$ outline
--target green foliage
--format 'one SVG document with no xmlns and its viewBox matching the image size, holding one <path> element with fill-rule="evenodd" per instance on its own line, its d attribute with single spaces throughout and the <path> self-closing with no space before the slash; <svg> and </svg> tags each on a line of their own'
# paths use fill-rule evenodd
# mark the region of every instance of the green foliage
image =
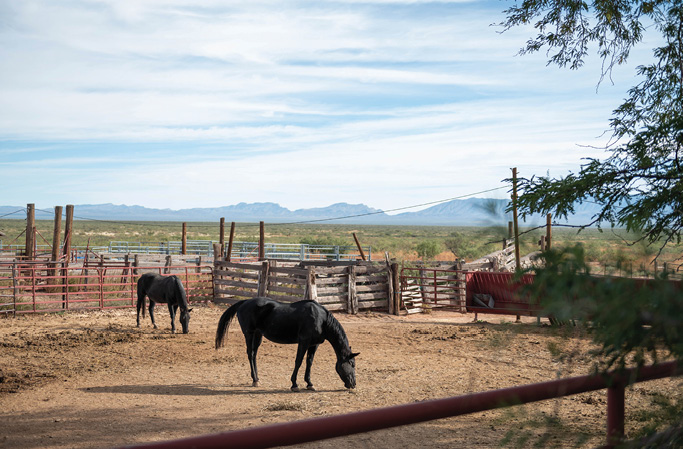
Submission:
<svg viewBox="0 0 683 449">
<path fill-rule="evenodd" d="M 651 399 L 652 401 L 651 407 L 636 412 L 634 418 L 637 422 L 641 423 L 641 427 L 633 435 L 634 438 L 639 438 L 651 435 L 658 431 L 662 431 L 662 423 L 676 422 L 677 417 L 683 416 L 683 401 L 674 397 L 670 397 L 660 393 L 654 393 Z M 683 442 L 683 431 L 678 442 Z"/>
<path fill-rule="evenodd" d="M 646 283 L 636 279 L 614 278 L 600 278 L 592 275 L 582 247 L 578 245 L 561 251 L 551 250 L 542 255 L 546 266 L 534 269 L 536 275 L 534 283 L 526 288 L 528 293 L 542 304 L 546 311 L 559 320 L 578 320 L 590 330 L 593 339 L 600 348 L 597 353 L 600 369 L 620 368 L 634 364 L 640 366 L 663 357 L 674 357 L 683 361 L 683 296 L 680 285 L 664 279 L 651 280 Z"/>
<path fill-rule="evenodd" d="M 680 158 L 683 144 L 683 42 L 680 32 L 683 27 L 683 6 L 679 2 L 595 0 L 590 7 L 582 1 L 562 2 L 527 1 L 506 11 L 509 19 L 503 24 L 506 28 L 529 23 L 535 18 L 541 18 L 534 25 L 541 33 L 528 43 L 523 52 L 536 51 L 545 46 L 554 53 L 549 62 L 576 68 L 582 65 L 589 44 L 595 41 L 608 70 L 616 63 L 624 63 L 632 46 L 642 39 L 643 19 L 651 20 L 663 37 L 664 45 L 653 50 L 655 61 L 652 65 L 638 67 L 638 75 L 644 79 L 629 91 L 629 97 L 613 113 L 610 125 L 612 129 L 611 156 L 603 161 L 590 158 L 577 174 L 571 173 L 563 178 L 540 177 L 520 180 L 519 188 L 522 193 L 518 202 L 522 215 L 553 212 L 559 217 L 565 217 L 573 212 L 576 204 L 585 201 L 595 201 L 603 207 L 593 219 L 598 225 L 607 223 L 643 233 L 642 239 L 663 247 L 670 243 L 681 241 L 683 202 L 683 170 Z M 588 23 L 592 15 L 596 23 Z"/>
<path fill-rule="evenodd" d="M 348 240 L 342 238 L 330 236 L 316 236 L 314 237 L 305 237 L 301 239 L 299 243 L 304 244 L 316 246 L 325 246 L 329 245 L 334 246 L 349 246 L 351 243 L 348 242 Z"/>
<path fill-rule="evenodd" d="M 441 252 L 441 248 L 438 242 L 431 240 L 427 240 L 421 242 L 416 245 L 416 251 L 418 255 L 421 259 L 426 260 L 431 259 Z"/>
</svg>

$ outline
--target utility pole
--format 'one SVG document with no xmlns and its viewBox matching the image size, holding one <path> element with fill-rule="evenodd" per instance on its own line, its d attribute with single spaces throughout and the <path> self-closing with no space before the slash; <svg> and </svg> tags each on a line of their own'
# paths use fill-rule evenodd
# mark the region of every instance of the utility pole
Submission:
<svg viewBox="0 0 683 449">
<path fill-rule="evenodd" d="M 214 258 L 220 260 L 224 259 L 223 258 L 223 253 L 225 245 L 225 218 L 221 216 L 220 220 L 219 229 L 219 241 L 220 249 L 218 254 L 214 254 Z"/>
<path fill-rule="evenodd" d="M 261 261 L 265 260 L 265 226 L 263 221 L 260 221 L 259 227 L 260 227 L 259 233 L 260 237 L 259 238 L 258 259 Z"/>
<path fill-rule="evenodd" d="M 67 266 L 70 261 L 70 254 L 72 238 L 73 227 L 74 207 L 73 205 L 66 205 L 66 212 L 65 235 L 64 242 L 63 253 L 65 257 L 65 262 Z"/>
<path fill-rule="evenodd" d="M 519 235 L 518 217 L 517 202 L 517 167 L 512 168 L 513 184 L 512 202 L 513 208 L 513 222 L 514 232 L 515 252 L 516 270 L 520 270 L 521 268 L 520 254 Z"/>
<path fill-rule="evenodd" d="M 55 262 L 59 260 L 60 238 L 61 231 L 62 213 L 62 206 L 55 206 L 54 230 L 53 231 L 52 248 L 51 259 Z"/>
<path fill-rule="evenodd" d="M 231 226 L 230 230 L 228 246 L 225 257 L 225 260 L 229 262 L 231 261 L 231 256 L 234 238 L 236 222 L 231 222 Z"/>
<path fill-rule="evenodd" d="M 181 250 L 181 254 L 186 256 L 187 252 L 187 223 L 183 221 L 182 226 L 182 233 Z"/>
<path fill-rule="evenodd" d="M 35 204 L 27 204 L 27 215 L 25 237 L 25 255 L 28 260 L 33 260 L 35 256 L 34 252 L 35 238 Z"/>
</svg>

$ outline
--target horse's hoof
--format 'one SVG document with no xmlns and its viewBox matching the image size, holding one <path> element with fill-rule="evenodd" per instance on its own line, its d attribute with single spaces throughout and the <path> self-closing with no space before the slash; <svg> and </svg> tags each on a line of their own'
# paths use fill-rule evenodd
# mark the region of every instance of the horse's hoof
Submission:
<svg viewBox="0 0 683 449">
<path fill-rule="evenodd" d="M 301 389 L 297 386 L 293 386 L 292 388 L 291 386 L 291 391 L 294 392 L 299 392 L 300 390 Z"/>
<path fill-rule="evenodd" d="M 259 383 L 260 382 L 256 381 L 252 383 L 252 387 L 259 387 Z"/>
<path fill-rule="evenodd" d="M 316 391 L 315 387 L 312 385 L 310 385 L 306 387 L 307 390 L 312 391 Z"/>
<path fill-rule="evenodd" d="M 140 328 L 140 324 L 137 324 L 136 327 L 139 328 Z"/>
</svg>

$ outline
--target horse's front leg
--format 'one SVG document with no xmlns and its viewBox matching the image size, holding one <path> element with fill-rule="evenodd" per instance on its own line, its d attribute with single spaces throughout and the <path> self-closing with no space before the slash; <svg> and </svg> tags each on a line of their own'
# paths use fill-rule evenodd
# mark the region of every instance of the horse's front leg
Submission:
<svg viewBox="0 0 683 449">
<path fill-rule="evenodd" d="M 318 345 L 314 345 L 309 348 L 307 353 L 306 364 L 305 376 L 305 380 L 307 384 L 307 389 L 315 391 L 315 389 L 310 379 L 311 369 L 314 357 L 317 349 L 318 349 Z"/>
<path fill-rule="evenodd" d="M 150 316 L 153 326 L 154 329 L 157 329 L 157 324 L 156 326 L 155 321 L 154 312 L 155 302 L 150 299 L 150 301 L 149 308 L 148 308 Z"/>
<path fill-rule="evenodd" d="M 295 392 L 300 391 L 297 384 L 297 378 L 299 369 L 303 361 L 304 356 L 308 348 L 308 345 L 303 343 L 299 343 L 295 363 L 295 367 L 293 373 L 291 377 L 292 385 L 291 390 Z"/>
<path fill-rule="evenodd" d="M 175 334 L 175 318 L 177 307 L 174 307 L 172 304 L 168 303 L 168 307 L 171 321 L 171 329 L 173 334 Z"/>
</svg>

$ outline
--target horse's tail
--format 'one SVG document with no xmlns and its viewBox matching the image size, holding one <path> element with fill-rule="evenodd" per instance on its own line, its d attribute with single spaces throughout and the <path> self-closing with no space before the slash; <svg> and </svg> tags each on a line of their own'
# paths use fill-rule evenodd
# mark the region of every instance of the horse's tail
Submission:
<svg viewBox="0 0 683 449">
<path fill-rule="evenodd" d="M 215 342 L 215 348 L 218 349 L 223 346 L 225 337 L 227 333 L 230 323 L 236 314 L 239 307 L 243 305 L 245 301 L 239 301 L 230 307 L 224 312 L 219 321 L 216 333 Z"/>
</svg>

